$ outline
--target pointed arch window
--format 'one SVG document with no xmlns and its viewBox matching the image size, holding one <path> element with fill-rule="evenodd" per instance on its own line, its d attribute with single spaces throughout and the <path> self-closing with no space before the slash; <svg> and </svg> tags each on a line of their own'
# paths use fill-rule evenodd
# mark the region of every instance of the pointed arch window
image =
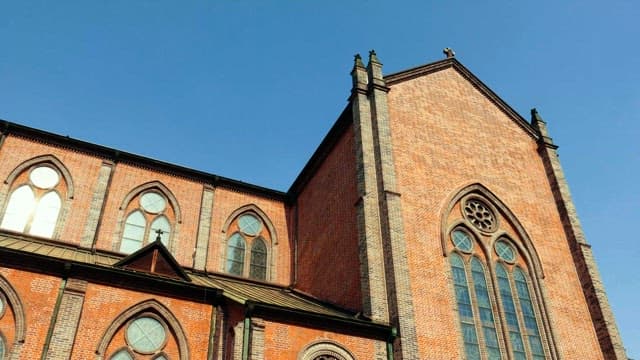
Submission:
<svg viewBox="0 0 640 360">
<path fill-rule="evenodd" d="M 461 338 L 466 359 L 491 360 L 509 358 L 519 360 L 543 360 L 549 358 L 545 351 L 546 346 L 543 335 L 540 330 L 540 306 L 533 294 L 526 258 L 500 227 L 501 222 L 493 207 L 478 196 L 468 196 L 459 207 L 461 213 L 448 232 L 448 242 L 452 281 L 461 333 Z"/>
<path fill-rule="evenodd" d="M 59 171 L 48 164 L 36 164 L 16 176 L 13 180 L 13 188 L 8 198 L 0 224 L 0 228 L 42 237 L 53 238 L 59 219 L 62 206 L 62 197 L 66 192 L 66 184 Z"/>
<path fill-rule="evenodd" d="M 169 247 L 172 231 L 172 221 L 175 215 L 173 210 L 167 198 L 160 192 L 156 190 L 149 190 L 133 198 L 127 207 L 128 213 L 124 221 L 124 225 L 119 250 L 120 252 L 129 254 L 158 239 L 166 246 Z"/>
<path fill-rule="evenodd" d="M 249 212 L 241 214 L 230 224 L 229 229 L 232 232 L 227 241 L 225 266 L 225 272 L 238 276 L 247 277 L 258 280 L 267 280 L 268 274 L 268 258 L 269 254 L 267 245 L 270 237 L 269 233 L 263 221 L 258 215 Z"/>
</svg>

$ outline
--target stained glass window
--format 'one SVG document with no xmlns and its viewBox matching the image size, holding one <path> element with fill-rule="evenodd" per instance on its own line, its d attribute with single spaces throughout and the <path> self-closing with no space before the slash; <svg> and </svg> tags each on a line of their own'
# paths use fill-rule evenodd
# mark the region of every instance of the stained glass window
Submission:
<svg viewBox="0 0 640 360">
<path fill-rule="evenodd" d="M 50 189 L 54 187 L 58 184 L 60 178 L 57 172 L 53 169 L 47 166 L 40 166 L 30 171 L 29 178 L 32 184 L 37 187 L 43 189 Z"/>
<path fill-rule="evenodd" d="M 126 331 L 126 335 L 127 343 L 136 351 L 144 353 L 151 353 L 157 351 L 164 345 L 166 338 L 166 332 L 164 326 L 157 320 L 151 317 L 146 316 L 138 318 L 132 322 L 131 322 Z"/>
<path fill-rule="evenodd" d="M 465 351 L 467 359 L 471 360 L 480 359 L 480 353 L 474 320 L 471 301 L 464 263 L 461 257 L 455 253 L 450 256 L 456 299 L 460 319 Z"/>
<path fill-rule="evenodd" d="M 250 272 L 249 277 L 255 279 L 262 280 L 266 280 L 267 258 L 267 250 L 265 244 L 263 240 L 258 238 L 253 241 L 251 252 L 251 257 Z"/>
<path fill-rule="evenodd" d="M 513 352 L 514 358 L 518 360 L 526 360 L 525 350 L 521 335 L 519 323 L 514 302 L 513 295 L 507 271 L 502 264 L 497 263 L 496 268 L 499 290 L 506 322 L 508 328 L 510 341 Z"/>
<path fill-rule="evenodd" d="M 521 310 L 524 320 L 524 332 L 526 333 L 534 360 L 544 360 L 545 358 L 539 331 L 526 279 L 526 276 L 522 270 L 518 267 L 516 267 L 513 273 L 514 278 Z"/>
<path fill-rule="evenodd" d="M 490 359 L 495 360 L 501 359 L 500 351 L 496 331 L 491 303 L 490 296 L 487 287 L 484 268 L 478 258 L 473 257 L 471 262 L 472 276 L 479 315 L 487 353 Z"/>
<path fill-rule="evenodd" d="M 243 236 L 238 233 L 234 233 L 228 240 L 227 261 L 226 271 L 232 274 L 242 276 L 244 269 L 245 241 Z"/>
</svg>

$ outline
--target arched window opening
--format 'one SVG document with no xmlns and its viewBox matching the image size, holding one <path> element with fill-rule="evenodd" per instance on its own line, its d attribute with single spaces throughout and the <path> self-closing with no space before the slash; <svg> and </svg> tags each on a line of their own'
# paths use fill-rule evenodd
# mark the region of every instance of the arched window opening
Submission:
<svg viewBox="0 0 640 360">
<path fill-rule="evenodd" d="M 62 207 L 62 199 L 60 194 L 66 191 L 64 179 L 57 170 L 47 164 L 37 164 L 13 178 L 13 184 L 17 186 L 11 191 L 4 213 L 0 227 L 9 230 L 47 238 L 53 238 Z"/>
<path fill-rule="evenodd" d="M 300 352 L 298 359 L 303 360 L 354 360 L 353 355 L 347 350 L 340 345 L 329 340 L 322 340 L 317 342 L 316 342 L 309 345 Z"/>
<path fill-rule="evenodd" d="M 270 234 L 264 221 L 256 214 L 252 212 L 246 212 L 241 214 L 229 224 L 227 232 L 232 234 L 227 240 L 226 253 L 225 271 L 230 274 L 247 277 L 258 280 L 267 280 L 268 276 L 269 253 L 268 246 L 270 242 Z"/>
<path fill-rule="evenodd" d="M 126 208 L 126 213 L 129 214 L 125 219 L 119 248 L 120 252 L 128 254 L 136 251 L 148 244 L 158 239 L 168 248 L 172 234 L 172 223 L 175 218 L 175 213 L 171 205 L 165 196 L 159 190 L 151 189 L 140 194 L 132 198 Z"/>
<path fill-rule="evenodd" d="M 501 359 L 499 346 L 492 308 L 491 300 L 488 289 L 484 269 L 479 259 L 474 256 L 471 262 L 472 276 L 479 315 L 486 348 L 489 359 Z"/>
<path fill-rule="evenodd" d="M 480 350 L 472 308 L 472 304 L 468 286 L 464 260 L 458 255 L 454 253 L 450 256 L 456 300 L 465 350 L 466 358 L 470 360 L 480 360 Z"/>
<path fill-rule="evenodd" d="M 266 279 L 267 261 L 267 250 L 265 244 L 263 240 L 259 238 L 254 240 L 251 251 L 251 257 L 250 272 L 249 277 L 256 279 Z"/>
<path fill-rule="evenodd" d="M 532 289 L 533 284 L 528 269 L 533 269 L 535 265 L 530 264 L 532 257 L 522 251 L 528 251 L 522 242 L 512 241 L 513 228 L 506 228 L 504 224 L 509 223 L 495 207 L 479 194 L 461 195 L 450 209 L 457 209 L 459 213 L 458 217 L 446 215 L 443 229 L 445 250 L 444 254 L 449 256 L 458 318 L 460 324 L 461 338 L 466 359 L 490 360 L 508 358 L 519 360 L 546 360 L 545 350 L 548 346 L 542 333 L 541 320 L 539 313 L 541 307 L 535 298 L 535 293 Z"/>
<path fill-rule="evenodd" d="M 231 236 L 228 243 L 227 260 L 227 264 L 226 269 L 228 273 L 240 276 L 243 274 L 244 265 L 245 243 L 244 237 L 238 233 L 236 233 Z"/>
</svg>

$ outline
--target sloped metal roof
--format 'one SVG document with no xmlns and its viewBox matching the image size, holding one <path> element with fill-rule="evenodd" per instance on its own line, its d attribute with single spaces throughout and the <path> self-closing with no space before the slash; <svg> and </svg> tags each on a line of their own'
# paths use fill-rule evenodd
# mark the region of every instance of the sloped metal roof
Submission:
<svg viewBox="0 0 640 360">
<path fill-rule="evenodd" d="M 325 316 L 336 317 L 348 320 L 357 319 L 353 314 L 339 309 L 321 302 L 282 286 L 266 284 L 214 274 L 208 274 L 186 271 L 193 285 L 222 290 L 222 296 L 239 304 L 246 304 L 250 303 L 264 305 Z M 5 248 L 17 251 L 45 256 L 72 262 L 94 265 L 108 269 L 117 268 L 113 266 L 124 257 L 112 254 L 96 251 L 67 244 L 38 239 L 27 236 L 8 233 L 0 233 L 0 248 Z M 158 276 L 154 274 L 147 274 L 151 277 Z M 130 271 L 125 269 L 121 271 Z"/>
</svg>

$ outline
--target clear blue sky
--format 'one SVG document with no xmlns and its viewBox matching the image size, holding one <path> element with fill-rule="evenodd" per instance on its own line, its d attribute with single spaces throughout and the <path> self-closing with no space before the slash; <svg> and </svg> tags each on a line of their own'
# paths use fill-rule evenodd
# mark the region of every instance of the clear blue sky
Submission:
<svg viewBox="0 0 640 360">
<path fill-rule="evenodd" d="M 350 72 L 353 54 L 375 48 L 387 74 L 442 58 L 442 47 L 454 47 L 458 59 L 525 117 L 535 105 L 547 122 L 559 151 L 586 234 L 593 247 L 629 356 L 640 360 L 640 271 L 635 267 L 640 259 L 640 236 L 638 232 L 640 160 L 640 48 L 640 4 L 637 0 L 623 1 L 372 1 L 203 1 L 3 1 L 0 5 L 0 118 L 279 190 L 286 190 L 345 105 L 350 89 Z"/>
</svg>

